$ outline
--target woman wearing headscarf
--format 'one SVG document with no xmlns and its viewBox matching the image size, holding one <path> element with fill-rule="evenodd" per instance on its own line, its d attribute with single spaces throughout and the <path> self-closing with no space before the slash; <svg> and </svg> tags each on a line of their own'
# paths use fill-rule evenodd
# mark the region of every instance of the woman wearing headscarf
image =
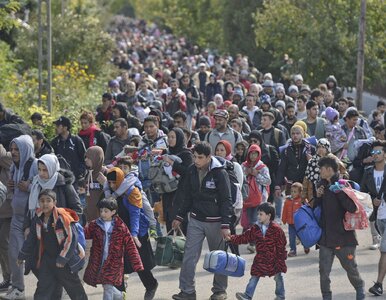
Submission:
<svg viewBox="0 0 386 300">
<path fill-rule="evenodd" d="M 176 191 L 169 193 L 164 193 L 162 196 L 164 217 L 168 232 L 172 229 L 171 225 L 182 203 L 179 200 L 183 198 L 180 193 L 182 192 L 182 187 L 186 179 L 185 175 L 190 165 L 193 164 L 193 154 L 188 148 L 183 130 L 179 128 L 172 128 L 168 134 L 169 151 L 167 155 L 163 155 L 163 160 L 167 163 L 172 166 L 172 171 L 179 175 L 178 187 Z M 186 233 L 186 224 L 182 224 L 181 228 L 185 235 Z"/>
<path fill-rule="evenodd" d="M 78 215 L 82 215 L 82 210 L 79 197 L 72 185 L 75 179 L 72 171 L 60 169 L 58 158 L 53 154 L 44 154 L 38 161 L 38 174 L 34 178 L 31 185 L 31 190 L 28 202 L 28 211 L 25 223 L 25 229 L 29 228 L 30 222 L 35 215 L 36 208 L 39 208 L 38 199 L 39 192 L 44 189 L 53 190 L 56 194 L 56 207 L 69 208 L 75 211 Z"/>
<path fill-rule="evenodd" d="M 137 246 L 139 254 L 143 264 L 144 270 L 138 273 L 141 281 L 146 289 L 144 299 L 153 299 L 158 286 L 158 282 L 154 277 L 151 271 L 155 266 L 155 260 L 148 233 L 149 227 L 149 222 L 143 211 L 142 204 L 142 194 L 140 189 L 133 184 L 123 195 L 117 198 L 118 207 L 117 214 L 119 216 L 129 229 Z M 107 178 L 109 187 L 112 192 L 116 191 L 120 186 L 124 180 L 124 172 L 115 166 L 107 171 Z M 131 265 L 128 258 L 125 258 L 124 274 L 133 273 Z M 122 286 L 116 287 L 122 291 L 126 290 L 122 281 Z"/>
</svg>

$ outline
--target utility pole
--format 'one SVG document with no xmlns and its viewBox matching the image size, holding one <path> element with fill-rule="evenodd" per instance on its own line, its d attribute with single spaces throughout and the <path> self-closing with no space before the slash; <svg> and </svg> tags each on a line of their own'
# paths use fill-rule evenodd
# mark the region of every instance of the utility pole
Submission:
<svg viewBox="0 0 386 300">
<path fill-rule="evenodd" d="M 360 111 L 363 107 L 362 98 L 363 94 L 364 60 L 364 54 L 365 36 L 366 14 L 366 0 L 361 0 L 361 5 L 359 23 L 358 46 L 357 67 L 356 86 L 357 94 L 356 92 L 357 98 L 357 106 Z"/>
<path fill-rule="evenodd" d="M 52 33 L 51 12 L 51 0 L 46 0 L 47 10 L 47 78 L 47 90 L 48 112 L 52 114 Z"/>
<path fill-rule="evenodd" d="M 43 59 L 43 48 L 42 50 L 43 42 L 43 38 L 42 17 L 42 0 L 38 0 L 38 80 L 39 84 L 38 95 L 38 106 L 40 107 L 42 104 L 42 98 L 43 86 L 42 75 L 43 65 L 42 67 Z"/>
</svg>

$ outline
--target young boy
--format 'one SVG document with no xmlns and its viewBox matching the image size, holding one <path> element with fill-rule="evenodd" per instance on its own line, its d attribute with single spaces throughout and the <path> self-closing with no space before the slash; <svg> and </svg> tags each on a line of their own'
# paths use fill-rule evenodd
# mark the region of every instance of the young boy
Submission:
<svg viewBox="0 0 386 300">
<path fill-rule="evenodd" d="M 17 262 L 20 266 L 26 258 L 33 265 L 32 269 L 35 269 L 38 279 L 37 288 L 34 295 L 34 299 L 58 299 L 58 286 L 63 286 L 70 298 L 79 300 L 88 299 L 77 272 L 84 266 L 84 251 L 78 242 L 78 233 L 75 223 L 79 220 L 77 214 L 73 211 L 69 209 L 56 207 L 56 194 L 51 190 L 41 190 L 38 198 L 40 208 L 37 209 L 29 234 L 19 254 Z"/>
<path fill-rule="evenodd" d="M 288 228 L 290 248 L 290 252 L 288 253 L 288 257 L 294 257 L 297 255 L 296 248 L 296 230 L 294 224 L 294 215 L 297 210 L 302 206 L 302 198 L 301 198 L 303 187 L 301 183 L 296 182 L 291 185 L 291 196 L 288 196 L 285 201 L 283 210 L 282 219 L 283 224 L 288 224 Z M 310 250 L 305 248 L 304 250 L 307 255 Z"/>
<path fill-rule="evenodd" d="M 142 262 L 135 244 L 131 235 L 127 227 L 121 219 L 116 215 L 118 206 L 117 201 L 112 198 L 105 198 L 97 203 L 100 213 L 100 217 L 92 221 L 85 229 L 85 233 L 86 239 L 92 239 L 92 244 L 91 253 L 84 277 L 84 281 L 88 284 L 95 287 L 99 284 L 103 284 L 104 293 L 103 300 L 122 299 L 126 299 L 126 293 L 118 290 L 115 286 L 121 286 L 123 278 L 124 266 L 124 253 L 130 261 L 134 272 L 143 270 Z"/>
<path fill-rule="evenodd" d="M 125 176 L 124 180 L 120 186 L 116 191 L 111 194 L 111 197 L 116 198 L 121 196 L 133 185 L 137 187 L 141 191 L 142 197 L 142 207 L 145 214 L 149 221 L 149 232 L 151 237 L 156 238 L 157 236 L 156 225 L 156 221 L 153 210 L 147 197 L 145 192 L 143 191 L 142 186 L 137 174 L 138 174 L 136 170 L 132 170 L 132 165 L 133 161 L 128 155 L 119 159 L 118 163 L 118 167 L 123 171 Z M 110 190 L 107 183 L 104 187 L 105 194 L 108 195 Z"/>
<path fill-rule="evenodd" d="M 235 294 L 238 300 L 252 300 L 255 289 L 260 277 L 273 276 L 276 283 L 276 290 L 275 288 L 276 299 L 285 299 L 285 293 L 283 275 L 287 270 L 286 261 L 286 239 L 285 234 L 279 225 L 272 221 L 275 219 L 275 208 L 268 202 L 262 204 L 258 208 L 258 223 L 253 225 L 252 227 L 240 235 L 233 235 L 229 238 L 227 240 L 234 244 L 246 244 L 252 242 L 256 244 L 256 253 L 251 270 L 251 277 L 244 293 L 239 292 Z"/>
</svg>

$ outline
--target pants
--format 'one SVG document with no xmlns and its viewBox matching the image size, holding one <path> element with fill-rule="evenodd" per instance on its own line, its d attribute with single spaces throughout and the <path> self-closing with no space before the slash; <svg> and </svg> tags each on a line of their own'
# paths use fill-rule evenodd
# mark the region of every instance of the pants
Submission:
<svg viewBox="0 0 386 300">
<path fill-rule="evenodd" d="M 324 246 L 320 246 L 319 253 L 319 264 L 320 282 L 320 286 L 323 298 L 324 299 L 328 300 L 332 299 L 332 294 L 330 286 L 331 281 L 330 278 L 330 274 L 335 255 L 337 256 L 342 266 L 345 270 L 347 274 L 349 280 L 352 285 L 357 291 L 357 299 L 363 299 L 358 297 L 358 291 L 364 289 L 364 282 L 361 277 L 358 270 L 357 265 L 355 258 L 356 246 L 348 246 L 342 247 L 338 249 L 330 248 Z"/>
<path fill-rule="evenodd" d="M 288 224 L 289 242 L 290 246 L 290 250 L 295 252 L 296 254 L 296 230 L 294 225 L 292 224 Z"/>
<path fill-rule="evenodd" d="M 1 219 L 0 220 L 0 264 L 3 276 L 4 281 L 10 281 L 11 277 L 10 266 L 8 257 L 9 239 L 10 228 L 11 222 L 11 218 L 3 218 Z"/>
<path fill-rule="evenodd" d="M 49 300 L 54 299 L 53 296 L 57 292 L 57 288 L 59 285 L 64 287 L 70 299 L 75 300 L 84 300 L 88 299 L 84 289 L 79 278 L 78 273 L 72 273 L 68 265 L 65 265 L 64 268 L 60 268 L 56 267 L 56 259 L 43 254 L 41 265 L 39 269 L 38 278 L 37 288 L 34 295 L 34 300 Z"/>
<path fill-rule="evenodd" d="M 17 266 L 16 262 L 20 251 L 22 248 L 24 241 L 24 231 L 23 233 L 24 216 L 20 215 L 13 215 L 11 222 L 10 228 L 9 239 L 9 247 L 8 252 L 9 264 L 11 272 L 11 276 L 12 286 L 17 288 L 22 291 L 23 291 L 25 287 L 24 282 L 24 265 Z"/>
<path fill-rule="evenodd" d="M 104 292 L 103 293 L 103 300 L 119 300 L 123 299 L 123 293 L 117 289 L 117 288 L 112 285 L 108 284 L 104 284 L 103 287 Z"/>
<path fill-rule="evenodd" d="M 276 284 L 275 292 L 276 298 L 281 299 L 285 299 L 285 290 L 284 285 L 283 274 L 281 273 L 277 273 L 274 277 Z M 252 299 L 257 285 L 260 278 L 260 277 L 255 276 L 251 276 L 251 277 L 245 291 L 245 294 L 251 299 Z"/>
<path fill-rule="evenodd" d="M 184 256 L 179 278 L 180 285 L 179 283 L 180 290 L 188 294 L 195 293 L 195 278 L 196 266 L 199 260 L 201 254 L 203 242 L 206 236 L 208 243 L 209 251 L 220 249 L 224 249 L 224 242 L 221 235 L 221 222 L 215 222 L 212 223 L 199 221 L 191 217 L 188 225 Z M 212 293 L 221 292 L 225 292 L 227 287 L 227 276 L 214 274 Z"/>
<path fill-rule="evenodd" d="M 283 202 L 283 198 L 282 196 L 278 197 L 275 197 L 274 195 L 275 214 L 277 215 L 274 217 L 281 219 L 282 211 Z"/>
<path fill-rule="evenodd" d="M 249 224 L 254 224 L 256 223 L 258 219 L 257 217 L 257 213 L 258 205 L 257 207 L 253 207 L 249 208 L 246 209 L 247 217 Z"/>
</svg>

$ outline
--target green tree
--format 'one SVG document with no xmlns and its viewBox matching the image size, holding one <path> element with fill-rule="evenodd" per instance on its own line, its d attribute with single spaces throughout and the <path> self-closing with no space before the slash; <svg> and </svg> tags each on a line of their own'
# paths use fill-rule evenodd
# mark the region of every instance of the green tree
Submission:
<svg viewBox="0 0 386 300">
<path fill-rule="evenodd" d="M 257 45 L 266 49 L 274 58 L 271 62 L 271 66 L 275 66 L 281 60 L 284 53 L 288 53 L 294 60 L 298 72 L 302 73 L 308 83 L 314 85 L 324 81 L 328 75 L 333 74 L 337 77 L 342 86 L 355 86 L 358 25 L 360 5 L 359 1 L 335 1 L 331 0 L 321 1 L 295 0 L 272 0 L 264 2 L 264 9 L 257 11 L 255 23 L 256 41 Z M 367 85 L 371 85 L 372 82 L 385 74 L 384 62 L 385 52 L 385 38 L 386 26 L 382 16 L 385 12 L 385 6 L 380 0 L 368 1 L 367 10 L 367 33 L 365 53 L 366 57 L 366 65 L 365 69 Z"/>
</svg>

